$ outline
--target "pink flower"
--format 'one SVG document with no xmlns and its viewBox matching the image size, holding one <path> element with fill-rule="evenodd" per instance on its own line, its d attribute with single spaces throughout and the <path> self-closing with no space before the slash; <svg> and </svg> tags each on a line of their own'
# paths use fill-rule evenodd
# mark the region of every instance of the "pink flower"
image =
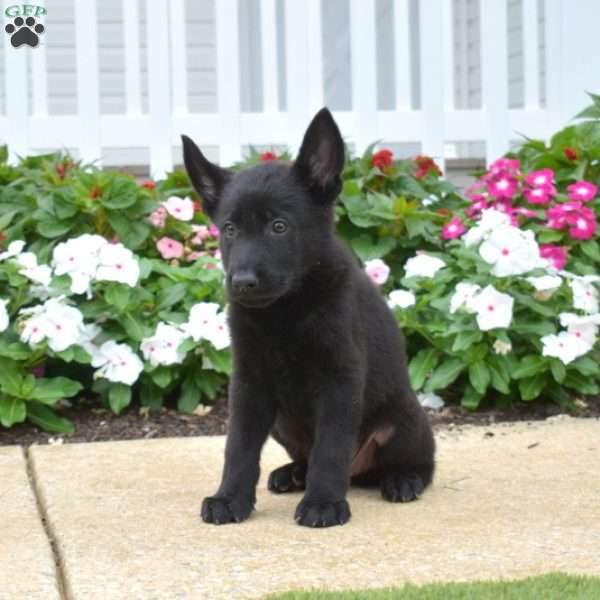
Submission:
<svg viewBox="0 0 600 600">
<path fill-rule="evenodd" d="M 579 181 L 567 187 L 568 194 L 568 198 L 572 200 L 579 200 L 585 202 L 591 200 L 596 196 L 597 190 L 597 186 L 591 183 L 584 181 Z"/>
<path fill-rule="evenodd" d="M 470 199 L 474 201 L 483 199 L 487 196 L 487 192 L 485 192 L 485 183 L 479 180 L 477 180 L 469 185 L 465 190 L 465 196 Z"/>
<path fill-rule="evenodd" d="M 490 165 L 488 172 L 488 174 L 493 176 L 507 173 L 511 175 L 519 175 L 520 163 L 519 159 L 514 159 L 500 158 Z"/>
<path fill-rule="evenodd" d="M 520 215 L 524 216 L 528 218 L 537 218 L 538 214 L 534 211 L 530 209 L 523 207 L 518 207 L 513 209 L 513 212 Z"/>
<path fill-rule="evenodd" d="M 207 239 L 211 237 L 209 229 L 206 225 L 192 225 L 192 229 L 195 235 L 190 242 L 195 245 L 200 245 Z"/>
<path fill-rule="evenodd" d="M 460 218 L 459 217 L 455 217 L 442 228 L 442 232 L 440 237 L 443 239 L 454 239 L 461 236 L 466 230 Z"/>
<path fill-rule="evenodd" d="M 179 242 L 173 239 L 166 237 L 162 237 L 156 244 L 157 249 L 165 260 L 175 258 L 179 258 L 183 255 L 184 251 L 184 246 Z"/>
<path fill-rule="evenodd" d="M 586 240 L 592 238 L 597 228 L 597 224 L 595 219 L 587 219 L 582 216 L 578 216 L 569 231 L 570 236 L 574 239 Z"/>
<path fill-rule="evenodd" d="M 212 223 L 208 229 L 209 234 L 214 238 L 219 238 L 219 231 L 217 227 L 213 224 Z"/>
<path fill-rule="evenodd" d="M 194 202 L 188 198 L 180 198 L 176 196 L 170 196 L 163 204 L 169 214 L 178 220 L 185 221 L 190 221 L 194 215 Z"/>
<path fill-rule="evenodd" d="M 380 259 L 373 259 L 365 262 L 365 272 L 375 284 L 380 285 L 384 284 L 387 280 L 390 272 L 390 268 L 386 265 L 384 261 Z"/>
<path fill-rule="evenodd" d="M 550 200 L 553 194 L 552 193 L 556 189 L 551 185 L 549 186 L 539 187 L 532 189 L 524 189 L 523 194 L 525 198 L 529 203 L 534 204 L 539 204 L 543 205 L 547 204 Z"/>
<path fill-rule="evenodd" d="M 472 219 L 473 218 L 481 213 L 484 209 L 488 208 L 488 204 L 485 199 L 482 198 L 473 202 L 470 207 L 467 208 L 465 212 L 468 217 Z"/>
<path fill-rule="evenodd" d="M 540 247 L 540 256 L 551 262 L 553 267 L 558 270 L 563 269 L 567 261 L 567 250 L 563 247 L 551 244 L 542 244 Z"/>
<path fill-rule="evenodd" d="M 552 186 L 554 178 L 554 173 L 552 169 L 545 168 L 538 171 L 534 171 L 529 174 L 525 177 L 525 181 L 529 186 L 537 188 L 542 187 Z"/>
<path fill-rule="evenodd" d="M 149 215 L 149 219 L 150 223 L 159 229 L 163 229 L 165 226 L 166 217 L 167 213 L 166 209 L 162 206 L 161 206 Z"/>
<path fill-rule="evenodd" d="M 192 262 L 196 260 L 200 257 L 206 254 L 202 252 L 200 252 L 195 251 L 190 253 L 186 256 L 186 261 L 188 262 Z"/>
<path fill-rule="evenodd" d="M 498 198 L 512 198 L 515 194 L 517 186 L 517 182 L 513 177 L 508 174 L 502 174 L 498 177 L 488 182 L 488 190 L 493 197 Z"/>
</svg>

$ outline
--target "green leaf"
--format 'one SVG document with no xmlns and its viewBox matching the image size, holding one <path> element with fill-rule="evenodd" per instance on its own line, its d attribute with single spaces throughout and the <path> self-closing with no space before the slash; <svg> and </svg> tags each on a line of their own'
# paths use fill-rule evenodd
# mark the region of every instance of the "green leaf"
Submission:
<svg viewBox="0 0 600 600">
<path fill-rule="evenodd" d="M 585 376 L 597 376 L 600 372 L 600 367 L 595 360 L 588 356 L 584 356 L 571 363 L 568 368 L 574 368 L 580 373 Z"/>
<path fill-rule="evenodd" d="M 432 373 L 439 360 L 439 352 L 433 348 L 420 350 L 410 362 L 409 367 L 409 375 L 412 386 L 415 391 L 420 390 L 425 382 L 426 378 Z"/>
<path fill-rule="evenodd" d="M 72 228 L 73 224 L 67 221 L 39 221 L 37 225 L 37 231 L 44 237 L 53 239 L 64 235 Z"/>
<path fill-rule="evenodd" d="M 470 331 L 461 331 L 456 337 L 453 344 L 452 349 L 453 352 L 458 352 L 466 349 L 477 343 L 482 339 L 483 335 L 480 330 L 474 330 Z"/>
<path fill-rule="evenodd" d="M 532 400 L 539 396 L 547 382 L 546 373 L 539 373 L 531 377 L 525 377 L 519 381 L 519 390 L 522 400 L 527 401 Z"/>
<path fill-rule="evenodd" d="M 524 357 L 518 366 L 511 374 L 514 379 L 521 379 L 533 376 L 546 369 L 546 364 L 545 360 L 538 356 L 534 355 L 529 355 Z"/>
<path fill-rule="evenodd" d="M 9 343 L 4 339 L 0 339 L 0 356 L 12 359 L 16 361 L 25 360 L 32 355 L 32 351 L 28 345 L 18 342 Z"/>
<path fill-rule="evenodd" d="M 108 397 L 109 404 L 111 409 L 114 413 L 118 414 L 131 403 L 131 387 L 121 383 L 117 383 L 110 386 Z"/>
<path fill-rule="evenodd" d="M 169 385 L 172 380 L 172 371 L 167 367 L 159 367 L 151 373 L 151 377 L 154 383 L 161 388 L 165 388 Z"/>
<path fill-rule="evenodd" d="M 566 377 L 563 385 L 568 388 L 571 388 L 583 394 L 598 394 L 599 388 L 595 382 L 589 378 L 575 372 L 569 372 Z"/>
<path fill-rule="evenodd" d="M 497 361 L 489 360 L 488 367 L 490 374 L 490 382 L 492 387 L 501 393 L 505 394 L 509 394 L 510 390 L 509 386 L 510 382 L 510 377 L 500 365 Z"/>
<path fill-rule="evenodd" d="M 156 304 L 156 309 L 157 311 L 169 309 L 182 300 L 186 296 L 187 290 L 187 285 L 183 283 L 178 283 L 174 285 L 170 284 L 168 287 L 161 289 L 157 295 Z"/>
<path fill-rule="evenodd" d="M 179 345 L 177 350 L 182 353 L 186 353 L 195 348 L 198 346 L 198 342 L 194 341 L 194 339 L 190 337 L 186 338 L 185 338 L 183 342 Z"/>
<path fill-rule="evenodd" d="M 465 391 L 461 400 L 461 406 L 468 410 L 475 410 L 478 408 L 483 397 L 483 394 L 474 389 L 471 385 L 466 385 Z"/>
<path fill-rule="evenodd" d="M 0 231 L 2 231 L 8 227 L 12 221 L 13 217 L 20 211 L 16 209 L 14 210 L 9 210 L 5 212 L 0 217 Z"/>
<path fill-rule="evenodd" d="M 46 404 L 52 404 L 60 399 L 71 397 L 77 394 L 83 387 L 80 382 L 64 377 L 56 377 L 52 378 L 40 378 L 35 380 L 35 386 L 31 393 L 31 398 Z"/>
<path fill-rule="evenodd" d="M 107 211 L 107 218 L 109 223 L 125 246 L 134 250 L 138 248 L 145 242 L 151 231 L 150 227 L 146 223 L 131 221 L 121 214 L 117 212 Z"/>
<path fill-rule="evenodd" d="M 591 259 L 596 262 L 600 262 L 600 245 L 594 240 L 588 240 L 578 244 L 584 253 Z"/>
<path fill-rule="evenodd" d="M 146 331 L 144 325 L 129 313 L 123 315 L 120 319 L 120 321 L 129 337 L 136 342 L 140 342 L 145 336 Z"/>
<path fill-rule="evenodd" d="M 200 401 L 201 393 L 195 384 L 193 376 L 188 376 L 184 381 L 181 387 L 181 392 L 178 401 L 178 410 L 184 412 L 191 413 L 198 405 Z"/>
<path fill-rule="evenodd" d="M 27 418 L 37 426 L 44 430 L 49 432 L 70 434 L 74 432 L 74 426 L 72 422 L 67 419 L 58 416 L 47 406 L 35 401 L 31 401 L 27 403 Z"/>
<path fill-rule="evenodd" d="M 116 307 L 120 311 L 124 310 L 127 305 L 129 304 L 131 296 L 131 290 L 130 286 L 115 284 L 114 281 L 105 294 L 105 299 L 107 303 Z"/>
<path fill-rule="evenodd" d="M 476 391 L 483 395 L 486 391 L 491 379 L 491 374 L 484 361 L 480 360 L 470 364 L 469 367 L 469 377 L 471 384 Z"/>
<path fill-rule="evenodd" d="M 563 383 L 566 376 L 566 369 L 564 364 L 560 360 L 556 359 L 552 359 L 550 363 L 550 367 L 552 375 L 554 379 L 557 383 Z"/>
<path fill-rule="evenodd" d="M 218 372 L 228 375 L 231 374 L 232 368 L 232 356 L 229 349 L 218 351 L 213 346 L 208 346 L 205 350 L 204 354 L 211 363 L 213 368 Z"/>
<path fill-rule="evenodd" d="M 140 402 L 142 406 L 145 406 L 155 410 L 161 408 L 163 404 L 163 391 L 149 378 L 145 377 L 141 382 L 140 391 Z"/>
<path fill-rule="evenodd" d="M 20 396 L 22 381 L 23 383 L 23 377 L 21 370 L 16 362 L 8 358 L 0 358 L 0 389 L 8 395 L 15 396 Z"/>
<path fill-rule="evenodd" d="M 25 402 L 21 399 L 13 397 L 0 396 L 0 423 L 5 427 L 10 427 L 16 423 L 19 423 L 24 421 L 26 417 L 26 409 Z"/>
<path fill-rule="evenodd" d="M 434 391 L 445 388 L 455 381 L 462 371 L 466 368 L 466 364 L 462 360 L 455 358 L 451 358 L 446 360 L 436 369 L 427 383 L 425 389 L 427 391 Z"/>
<path fill-rule="evenodd" d="M 389 253 L 396 245 L 396 240 L 391 236 L 382 237 L 375 239 L 370 235 L 366 233 L 361 234 L 350 238 L 350 244 L 353 250 L 362 261 L 366 261 L 382 257 Z"/>
</svg>

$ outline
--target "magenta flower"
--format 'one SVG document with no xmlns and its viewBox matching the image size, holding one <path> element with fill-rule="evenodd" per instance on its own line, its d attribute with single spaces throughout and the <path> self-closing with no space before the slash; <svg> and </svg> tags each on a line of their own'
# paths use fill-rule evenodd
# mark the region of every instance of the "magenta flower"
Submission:
<svg viewBox="0 0 600 600">
<path fill-rule="evenodd" d="M 585 202 L 592 200 L 596 196 L 597 190 L 597 186 L 591 183 L 584 181 L 580 181 L 567 186 L 568 196 L 569 200 L 579 200 Z"/>
<path fill-rule="evenodd" d="M 552 186 L 546 187 L 539 187 L 532 189 L 527 189 L 523 190 L 523 194 L 526 200 L 531 204 L 539 204 L 543 205 L 547 204 L 550 200 L 552 196 L 551 192 L 556 189 Z"/>
<path fill-rule="evenodd" d="M 209 234 L 214 238 L 219 238 L 219 231 L 217 227 L 213 224 L 211 224 L 208 230 Z"/>
<path fill-rule="evenodd" d="M 586 240 L 592 238 L 597 228 L 597 224 L 595 219 L 587 219 L 582 216 L 578 216 L 569 230 L 570 236 L 574 239 Z"/>
<path fill-rule="evenodd" d="M 181 243 L 176 240 L 166 237 L 164 237 L 157 241 L 156 246 L 162 257 L 166 260 L 174 258 L 179 258 L 183 255 L 184 251 L 184 247 Z"/>
<path fill-rule="evenodd" d="M 550 262 L 555 269 L 559 270 L 563 269 L 567 261 L 567 250 L 563 247 L 551 244 L 542 244 L 540 247 L 540 256 Z"/>
<path fill-rule="evenodd" d="M 465 212 L 467 216 L 471 219 L 480 214 L 484 209 L 488 208 L 488 205 L 485 199 L 481 199 L 477 200 L 472 203 L 471 206 L 467 208 Z"/>
<path fill-rule="evenodd" d="M 514 159 L 500 158 L 490 165 L 488 173 L 493 176 L 503 174 L 518 175 L 520 168 L 520 162 L 518 159 Z"/>
<path fill-rule="evenodd" d="M 547 168 L 536 171 L 533 171 L 525 177 L 525 182 L 529 185 L 536 188 L 543 187 L 552 186 L 554 178 L 554 173 L 552 169 Z"/>
<path fill-rule="evenodd" d="M 526 217 L 529 218 L 537 218 L 538 214 L 534 211 L 530 209 L 523 207 L 518 207 L 513 209 L 513 212 Z"/>
<path fill-rule="evenodd" d="M 487 192 L 485 192 L 485 183 L 479 180 L 477 180 L 470 184 L 465 190 L 465 196 L 474 201 L 478 200 L 483 199 L 487 196 Z"/>
<path fill-rule="evenodd" d="M 488 182 L 488 190 L 491 195 L 498 199 L 501 198 L 512 198 L 515 194 L 517 186 L 517 182 L 515 178 L 507 174 L 502 174 L 497 178 Z"/>
<path fill-rule="evenodd" d="M 460 218 L 455 216 L 451 221 L 446 224 L 442 229 L 441 238 L 446 240 L 450 239 L 454 239 L 461 236 L 466 230 Z"/>
</svg>

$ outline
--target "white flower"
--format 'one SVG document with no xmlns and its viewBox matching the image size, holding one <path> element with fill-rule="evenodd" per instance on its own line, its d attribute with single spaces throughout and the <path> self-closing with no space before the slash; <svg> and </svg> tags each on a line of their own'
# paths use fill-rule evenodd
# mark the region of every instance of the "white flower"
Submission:
<svg viewBox="0 0 600 600">
<path fill-rule="evenodd" d="M 507 343 L 499 339 L 493 344 L 493 348 L 496 354 L 505 355 L 512 351 L 512 346 L 511 342 Z"/>
<path fill-rule="evenodd" d="M 185 353 L 178 351 L 178 347 L 187 336 L 180 328 L 162 322 L 159 323 L 153 336 L 143 339 L 140 347 L 145 359 L 150 361 L 153 366 L 179 364 L 185 359 Z"/>
<path fill-rule="evenodd" d="M 96 280 L 101 281 L 114 281 L 126 284 L 133 288 L 137 283 L 140 273 L 139 263 L 131 251 L 118 242 L 117 244 L 107 244 L 100 249 L 99 256 L 99 264 L 96 273 Z"/>
<path fill-rule="evenodd" d="M 41 306 L 21 310 L 20 314 L 31 315 L 25 322 L 21 335 L 21 341 L 34 345 L 46 339 L 50 348 L 56 352 L 62 351 L 74 344 L 78 344 L 83 330 L 83 315 L 77 308 L 67 305 L 62 297 L 49 299 Z"/>
<path fill-rule="evenodd" d="M 185 333 L 196 341 L 205 339 L 210 342 L 219 350 L 229 346 L 230 342 L 229 330 L 227 325 L 226 316 L 224 312 L 219 313 L 220 306 L 215 303 L 210 303 L 202 302 L 195 305 L 191 308 L 188 322 L 182 326 Z"/>
<path fill-rule="evenodd" d="M 378 285 L 383 285 L 387 280 L 389 276 L 390 270 L 389 266 L 381 259 L 374 259 L 365 262 L 365 266 L 364 268 L 366 273 L 373 282 Z"/>
<path fill-rule="evenodd" d="M 84 234 L 76 238 L 73 238 L 59 244 L 54 248 L 52 264 L 57 275 L 69 274 L 71 279 L 71 291 L 76 294 L 86 293 L 91 294 L 90 285 L 95 276 L 99 261 L 100 250 L 109 244 L 104 237 L 97 235 Z"/>
<path fill-rule="evenodd" d="M 7 251 L 0 253 L 0 261 L 17 256 L 21 253 L 26 243 L 22 240 L 15 240 L 9 244 Z"/>
<path fill-rule="evenodd" d="M 416 256 L 407 260 L 405 264 L 405 277 L 434 277 L 437 271 L 446 266 L 445 262 L 439 258 L 430 256 L 426 254 L 417 254 Z"/>
<path fill-rule="evenodd" d="M 562 278 L 558 276 L 548 275 L 537 277 L 527 277 L 526 280 L 538 291 L 554 291 L 560 287 L 562 283 Z"/>
<path fill-rule="evenodd" d="M 175 218 L 182 221 L 190 221 L 194 215 L 194 203 L 188 198 L 180 198 L 176 196 L 172 196 L 162 203 L 169 214 Z"/>
<path fill-rule="evenodd" d="M 477 323 L 481 331 L 485 331 L 497 328 L 505 328 L 509 326 L 512 320 L 514 300 L 510 295 L 499 292 L 490 284 L 479 293 L 471 301 L 470 306 L 477 314 Z"/>
<path fill-rule="evenodd" d="M 477 244 L 486 238 L 490 234 L 500 227 L 510 225 L 510 217 L 506 213 L 493 209 L 487 209 L 482 211 L 481 217 L 476 226 L 472 227 L 462 238 L 467 247 Z"/>
<path fill-rule="evenodd" d="M 398 289 L 393 291 L 389 294 L 388 305 L 391 308 L 407 308 L 414 305 L 416 301 L 415 295 L 410 291 Z"/>
<path fill-rule="evenodd" d="M 435 410 L 439 410 L 443 408 L 445 403 L 441 397 L 434 393 L 421 393 L 417 394 L 417 398 L 421 405 L 425 408 L 429 408 Z"/>
<path fill-rule="evenodd" d="M 598 330 L 598 326 L 600 326 L 600 314 L 581 316 L 571 313 L 562 313 L 559 315 L 561 326 L 567 327 L 567 331 L 572 334 L 590 344 L 590 347 L 594 345 L 597 339 Z"/>
<path fill-rule="evenodd" d="M 564 331 L 556 335 L 548 335 L 541 338 L 543 346 L 543 356 L 549 356 L 557 358 L 565 364 L 568 364 L 577 358 L 585 354 L 591 349 L 591 345 L 583 339 L 576 336 L 575 334 Z"/>
<path fill-rule="evenodd" d="M 95 339 L 102 331 L 100 327 L 94 323 L 83 326 L 78 344 L 93 358 L 98 352 L 98 346 L 94 342 Z"/>
<path fill-rule="evenodd" d="M 432 195 L 422 200 L 422 206 L 426 207 L 430 206 L 439 202 L 439 198 L 434 195 Z"/>
<path fill-rule="evenodd" d="M 502 226 L 491 232 L 479 249 L 480 256 L 489 264 L 494 265 L 491 272 L 496 276 L 500 277 L 523 274 L 532 270 L 540 265 L 540 259 L 539 248 L 532 231 L 523 231 L 513 226 Z"/>
<path fill-rule="evenodd" d="M 38 265 L 37 258 L 35 254 L 31 252 L 25 252 L 13 256 L 15 263 L 20 266 L 19 273 L 25 276 L 32 281 L 40 284 L 45 287 L 49 286 L 52 278 L 52 271 L 50 267 L 46 265 Z M 17 242 L 13 242 L 12 246 Z"/>
<path fill-rule="evenodd" d="M 0 332 L 4 331 L 8 328 L 9 324 L 9 316 L 6 307 L 10 300 L 4 300 L 0 299 Z"/>
<path fill-rule="evenodd" d="M 453 314 L 461 307 L 465 306 L 468 312 L 476 312 L 471 306 L 471 302 L 476 295 L 481 290 L 480 285 L 463 282 L 456 285 L 455 291 L 450 301 L 450 313 Z"/>
<path fill-rule="evenodd" d="M 143 369 L 143 364 L 141 360 L 129 346 L 125 344 L 118 344 L 113 339 L 102 344 L 98 350 L 92 358 L 92 366 L 98 368 L 94 376 L 108 379 L 109 381 L 131 385 L 135 383 Z"/>
<path fill-rule="evenodd" d="M 217 350 L 221 350 L 230 346 L 231 341 L 230 338 L 230 334 L 228 326 L 226 313 L 223 312 L 219 314 L 214 322 L 208 330 L 204 332 L 204 336 Z"/>
<path fill-rule="evenodd" d="M 591 281 L 596 281 L 595 276 L 585 276 L 583 277 L 577 277 L 569 281 L 569 284 L 572 290 L 573 296 L 573 303 L 574 307 L 588 313 L 593 314 L 598 313 L 599 308 L 598 303 L 598 293 Z"/>
</svg>

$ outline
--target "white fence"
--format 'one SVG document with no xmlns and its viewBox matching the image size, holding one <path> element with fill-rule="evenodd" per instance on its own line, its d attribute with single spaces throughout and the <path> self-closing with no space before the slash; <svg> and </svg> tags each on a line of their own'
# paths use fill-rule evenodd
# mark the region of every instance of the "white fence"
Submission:
<svg viewBox="0 0 600 600">
<path fill-rule="evenodd" d="M 148 147 L 151 173 L 158 177 L 173 166 L 173 147 L 179 146 L 179 133 L 191 134 L 202 145 L 218 146 L 220 162 L 227 165 L 240 158 L 245 145 L 285 145 L 295 149 L 310 118 L 324 103 L 323 78 L 323 43 L 321 0 L 260 0 L 263 111 L 242 113 L 240 100 L 239 21 L 239 0 L 215 0 L 217 111 L 213 113 L 191 113 L 188 107 L 188 92 L 184 0 L 146 0 L 146 35 L 148 74 L 148 111 L 142 111 L 139 12 L 138 0 L 123 0 L 121 20 L 124 31 L 126 110 L 121 114 L 101 114 L 99 96 L 97 12 L 102 3 L 91 0 L 76 0 L 75 26 L 77 93 L 77 114 L 68 115 L 49 114 L 46 47 L 14 49 L 4 35 L 5 114 L 0 116 L 0 138 L 9 144 L 12 158 L 40 148 L 76 148 L 83 160 L 101 162 L 104 148 Z M 524 107 L 510 110 L 508 96 L 507 0 L 480 0 L 482 108 L 459 110 L 455 104 L 455 70 L 453 16 L 457 0 L 420 0 L 419 5 L 418 54 L 410 42 L 409 0 L 393 1 L 395 109 L 377 110 L 375 0 L 350 0 L 351 110 L 334 112 L 344 135 L 359 152 L 374 140 L 421 143 L 422 151 L 443 161 L 445 143 L 486 141 L 486 157 L 491 160 L 506 151 L 516 132 L 543 139 L 566 122 L 586 102 L 584 90 L 600 92 L 600 38 L 595 30 L 600 20 L 600 2 L 593 0 L 521 0 Z M 284 2 L 286 111 L 280 110 L 276 2 Z M 413 107 L 411 64 L 419 56 L 420 108 Z M 538 14 L 543 1 L 545 52 L 540 54 Z M 540 103 L 539 74 L 541 61 L 545 59 L 545 104 Z"/>
</svg>

